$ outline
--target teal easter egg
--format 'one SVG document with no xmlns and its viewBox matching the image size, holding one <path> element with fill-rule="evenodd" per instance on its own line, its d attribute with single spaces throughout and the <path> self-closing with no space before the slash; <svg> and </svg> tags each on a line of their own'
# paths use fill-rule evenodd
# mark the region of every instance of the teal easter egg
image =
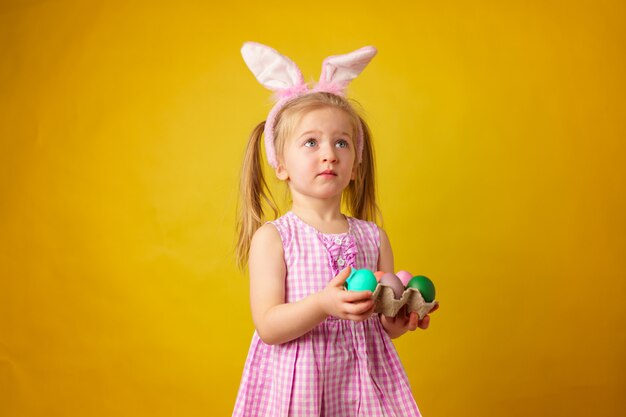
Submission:
<svg viewBox="0 0 626 417">
<path fill-rule="evenodd" d="M 350 275 L 346 281 L 345 286 L 348 290 L 353 291 L 370 291 L 374 292 L 378 283 L 374 274 L 372 271 L 365 269 L 353 269 Z"/>
<path fill-rule="evenodd" d="M 435 298 L 435 288 L 434 284 L 428 277 L 420 275 L 412 278 L 407 284 L 407 288 L 414 288 L 419 291 L 426 302 L 432 302 Z"/>
</svg>

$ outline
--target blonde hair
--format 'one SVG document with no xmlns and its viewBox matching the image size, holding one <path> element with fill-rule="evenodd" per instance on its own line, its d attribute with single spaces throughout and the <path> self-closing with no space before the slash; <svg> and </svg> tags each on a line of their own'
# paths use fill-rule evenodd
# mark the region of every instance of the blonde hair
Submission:
<svg viewBox="0 0 626 417">
<path fill-rule="evenodd" d="M 355 180 L 350 182 L 344 191 L 342 200 L 350 215 L 356 218 L 369 221 L 381 221 L 381 216 L 376 201 L 374 157 L 370 131 L 366 123 L 349 102 L 343 97 L 328 92 L 316 92 L 299 97 L 286 104 L 277 115 L 274 129 L 275 145 L 278 158 L 282 156 L 285 143 L 299 119 L 307 112 L 328 107 L 340 109 L 346 112 L 351 118 L 353 127 L 353 137 L 356 138 L 359 123 L 363 132 L 363 150 L 361 163 L 357 167 Z M 265 222 L 264 203 L 272 210 L 274 220 L 279 216 L 279 210 L 264 177 L 261 145 L 265 122 L 264 120 L 254 128 L 249 138 L 244 157 L 240 185 L 240 196 L 238 210 L 236 256 L 237 263 L 242 270 L 247 264 L 252 237 L 258 228 Z"/>
</svg>

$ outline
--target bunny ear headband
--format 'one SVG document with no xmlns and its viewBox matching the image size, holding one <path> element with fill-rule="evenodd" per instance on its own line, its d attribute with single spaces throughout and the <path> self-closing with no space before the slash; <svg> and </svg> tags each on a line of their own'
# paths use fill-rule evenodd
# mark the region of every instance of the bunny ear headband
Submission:
<svg viewBox="0 0 626 417">
<path fill-rule="evenodd" d="M 327 57 L 322 64 L 322 69 L 319 81 L 313 88 L 309 88 L 305 81 L 299 68 L 295 63 L 272 48 L 255 42 L 245 42 L 241 50 L 243 59 L 256 78 L 262 85 L 276 93 L 278 100 L 268 114 L 264 130 L 266 154 L 270 165 L 277 168 L 278 162 L 274 145 L 274 128 L 276 116 L 279 112 L 289 101 L 306 94 L 318 92 L 326 92 L 338 95 L 344 96 L 348 84 L 360 74 L 376 54 L 377 50 L 372 46 L 367 46 L 347 54 Z M 357 163 L 361 161 L 363 145 L 363 132 L 359 123 L 356 144 Z"/>
</svg>

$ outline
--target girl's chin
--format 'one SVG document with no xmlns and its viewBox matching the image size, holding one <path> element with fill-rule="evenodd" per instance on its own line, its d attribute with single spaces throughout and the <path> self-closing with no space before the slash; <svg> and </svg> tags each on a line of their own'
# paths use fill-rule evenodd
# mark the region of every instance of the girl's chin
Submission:
<svg viewBox="0 0 626 417">
<path fill-rule="evenodd" d="M 306 192 L 294 192 L 292 189 L 291 193 L 292 195 L 292 199 L 300 197 L 301 198 L 312 198 L 318 200 L 334 200 L 341 201 L 342 193 L 343 195 L 343 190 L 327 190 L 316 192 L 312 192 L 309 190 Z"/>
</svg>

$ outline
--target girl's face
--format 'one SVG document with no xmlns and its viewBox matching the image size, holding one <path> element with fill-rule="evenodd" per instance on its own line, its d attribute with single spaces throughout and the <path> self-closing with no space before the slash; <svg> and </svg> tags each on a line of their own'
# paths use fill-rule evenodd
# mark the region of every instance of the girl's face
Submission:
<svg viewBox="0 0 626 417">
<path fill-rule="evenodd" d="M 353 127 L 350 116 L 343 110 L 331 107 L 326 107 L 304 113 L 293 129 L 292 133 L 287 139 L 276 172 L 277 177 L 288 182 L 294 200 L 299 196 L 306 196 L 321 199 L 340 198 L 343 191 L 355 176 L 355 147 L 353 133 Z"/>
</svg>

